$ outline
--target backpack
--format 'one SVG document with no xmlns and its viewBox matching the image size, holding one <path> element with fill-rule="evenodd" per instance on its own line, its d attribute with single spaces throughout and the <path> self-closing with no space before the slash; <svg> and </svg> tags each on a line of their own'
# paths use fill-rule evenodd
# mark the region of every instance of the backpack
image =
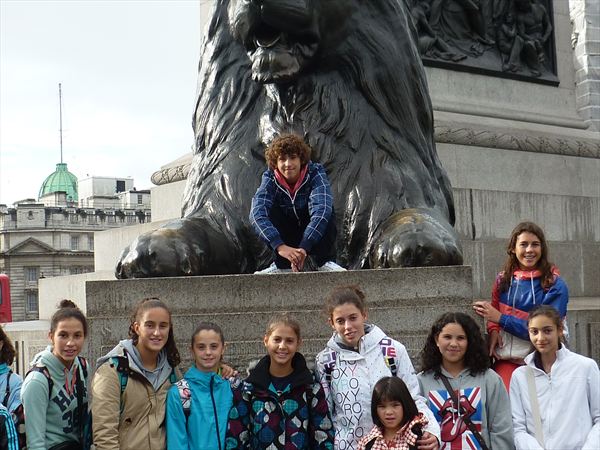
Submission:
<svg viewBox="0 0 600 450">
<path fill-rule="evenodd" d="M 80 418 L 80 441 L 84 449 L 89 449 L 91 445 L 92 441 L 91 412 L 87 410 L 87 403 L 84 410 L 83 399 L 83 386 L 82 380 L 86 379 L 88 375 L 87 359 L 78 356 L 79 368 L 75 388 L 77 399 L 77 408 Z M 47 367 L 40 364 L 36 364 L 27 372 L 26 376 L 32 372 L 38 372 L 45 376 L 48 383 L 48 391 L 49 389 L 48 399 L 51 400 L 53 385 L 54 383 Z M 24 440 L 25 438 L 25 426 L 23 421 L 22 427 Z M 20 425 L 17 433 L 21 436 Z M 25 446 L 20 448 L 26 448 Z"/>
<path fill-rule="evenodd" d="M 17 432 L 18 443 L 19 449 L 25 449 L 26 447 L 25 422 L 25 418 L 23 405 L 21 403 L 15 410 L 11 412 L 12 419 L 15 425 L 15 428 Z M 7 408 L 10 395 L 10 378 L 13 372 L 9 369 L 6 380 L 6 386 L 5 395 L 1 403 Z"/>
<path fill-rule="evenodd" d="M 398 363 L 396 359 L 396 352 L 391 338 L 385 336 L 379 343 L 380 348 L 387 366 L 390 370 L 392 376 L 396 377 L 398 373 Z M 325 379 L 328 385 L 331 383 L 331 375 L 335 367 L 337 359 L 337 352 L 332 350 L 329 354 L 331 361 L 325 365 Z"/>
<path fill-rule="evenodd" d="M 189 386 L 188 381 L 184 378 L 183 378 L 175 383 L 177 387 L 180 399 L 185 417 L 186 421 L 186 426 L 187 428 L 187 423 L 191 410 L 191 404 L 192 392 Z"/>
</svg>

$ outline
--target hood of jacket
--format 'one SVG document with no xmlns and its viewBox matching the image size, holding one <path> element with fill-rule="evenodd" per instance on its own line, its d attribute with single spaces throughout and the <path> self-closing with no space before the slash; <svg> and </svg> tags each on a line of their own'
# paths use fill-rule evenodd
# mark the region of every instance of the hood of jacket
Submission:
<svg viewBox="0 0 600 450">
<path fill-rule="evenodd" d="M 371 324 L 365 324 L 364 329 L 365 333 L 360 339 L 358 343 L 358 347 L 354 348 L 345 344 L 343 340 L 339 334 L 333 333 L 326 346 L 340 354 L 340 357 L 346 360 L 357 360 L 362 358 L 373 351 L 381 352 L 379 344 L 381 340 L 387 337 L 385 333 L 378 326 Z"/>
<path fill-rule="evenodd" d="M 53 380 L 61 385 L 66 385 L 72 382 L 75 371 L 79 366 L 79 364 L 74 362 L 70 368 L 67 368 L 52 352 L 53 348 L 50 344 L 46 349 L 36 354 L 33 359 L 30 365 L 31 367 L 38 366 L 45 366 L 48 370 Z"/>
<path fill-rule="evenodd" d="M 128 358 L 129 368 L 142 376 L 157 390 L 170 376 L 173 369 L 168 362 L 164 347 L 159 354 L 156 369 L 152 371 L 145 369 L 142 363 L 138 352 L 131 339 L 121 341 L 111 350 L 105 355 L 97 359 L 97 368 L 114 357 Z"/>
<path fill-rule="evenodd" d="M 219 386 L 224 383 L 229 384 L 229 380 L 225 379 L 216 373 L 214 372 L 205 372 L 201 371 L 194 366 L 191 366 L 185 374 L 184 378 L 190 383 L 196 385 L 206 391 L 208 391 L 210 387 L 211 381 L 214 377 L 213 386 Z"/>
<path fill-rule="evenodd" d="M 296 352 L 292 359 L 292 365 L 293 371 L 291 375 L 290 384 L 292 389 L 297 386 L 309 384 L 314 382 L 313 376 L 307 367 L 305 358 L 301 353 Z M 271 364 L 270 356 L 266 354 L 257 364 L 254 369 L 252 369 L 246 381 L 264 390 L 268 390 L 271 383 L 271 376 L 269 372 L 270 362 Z"/>
</svg>

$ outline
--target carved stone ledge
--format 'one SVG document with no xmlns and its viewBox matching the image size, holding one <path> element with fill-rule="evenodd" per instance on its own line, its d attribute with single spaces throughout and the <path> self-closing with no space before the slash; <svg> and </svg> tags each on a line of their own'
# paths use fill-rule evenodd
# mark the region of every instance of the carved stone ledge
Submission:
<svg viewBox="0 0 600 450">
<path fill-rule="evenodd" d="M 487 128 L 471 126 L 462 126 L 458 127 L 445 124 L 435 124 L 435 139 L 437 143 L 441 143 L 484 147 L 552 154 L 600 159 L 600 140 L 581 138 L 562 137 L 557 135 L 536 134 L 530 132 L 526 134 L 508 133 Z"/>
<path fill-rule="evenodd" d="M 188 163 L 176 166 L 171 167 L 154 172 L 151 177 L 151 182 L 156 185 L 163 185 L 172 183 L 180 181 L 187 179 L 188 174 L 190 170 L 190 163 Z"/>
<path fill-rule="evenodd" d="M 600 159 L 600 140 L 581 138 L 561 137 L 557 135 L 527 133 L 529 134 L 514 134 L 488 128 L 472 126 L 461 126 L 439 123 L 435 127 L 435 139 L 438 143 L 473 146 L 542 153 Z M 163 185 L 180 181 L 187 179 L 190 168 L 190 162 L 184 164 L 163 169 L 155 172 L 151 177 L 152 184 Z"/>
</svg>

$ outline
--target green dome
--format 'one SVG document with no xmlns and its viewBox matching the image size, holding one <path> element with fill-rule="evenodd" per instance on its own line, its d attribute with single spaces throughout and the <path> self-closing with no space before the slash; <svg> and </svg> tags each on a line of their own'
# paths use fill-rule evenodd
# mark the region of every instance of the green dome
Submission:
<svg viewBox="0 0 600 450">
<path fill-rule="evenodd" d="M 58 163 L 56 166 L 56 171 L 49 175 L 43 183 L 38 194 L 40 198 L 45 195 L 56 192 L 66 192 L 67 200 L 70 201 L 78 201 L 78 189 L 77 184 L 78 182 L 77 177 L 68 171 L 66 163 Z"/>
</svg>

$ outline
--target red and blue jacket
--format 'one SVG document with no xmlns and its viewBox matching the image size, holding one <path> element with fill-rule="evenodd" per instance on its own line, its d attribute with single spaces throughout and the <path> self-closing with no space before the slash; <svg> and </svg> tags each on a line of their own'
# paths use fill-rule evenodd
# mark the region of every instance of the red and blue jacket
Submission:
<svg viewBox="0 0 600 450">
<path fill-rule="evenodd" d="M 524 340 L 529 340 L 527 321 L 529 313 L 533 308 L 542 304 L 551 306 L 558 310 L 561 318 L 565 319 L 567 311 L 567 304 L 569 299 L 568 288 L 556 267 L 552 267 L 553 282 L 549 288 L 543 288 L 540 270 L 527 271 L 519 270 L 514 271 L 508 291 L 500 291 L 500 283 L 503 275 L 503 271 L 497 275 L 492 292 L 492 304 L 502 315 L 499 323 L 488 322 L 487 326 L 488 332 L 502 329 Z"/>
</svg>

